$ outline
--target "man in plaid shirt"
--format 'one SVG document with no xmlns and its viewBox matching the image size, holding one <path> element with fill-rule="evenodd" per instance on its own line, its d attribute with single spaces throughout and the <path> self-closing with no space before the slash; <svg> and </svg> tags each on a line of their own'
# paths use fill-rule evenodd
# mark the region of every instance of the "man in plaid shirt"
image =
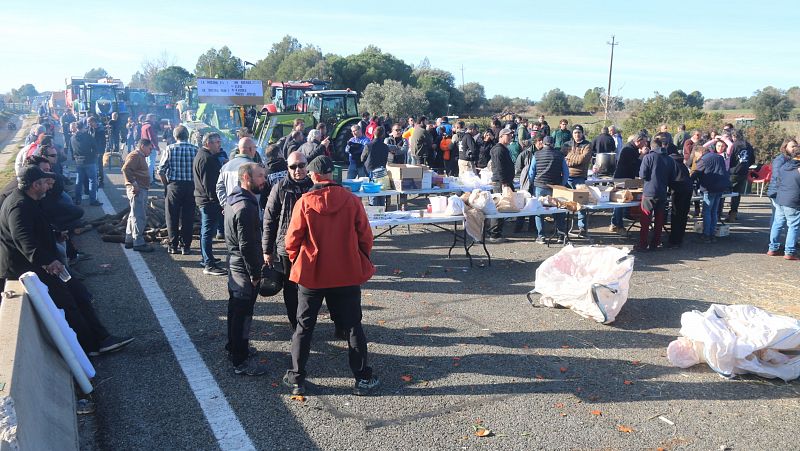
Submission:
<svg viewBox="0 0 800 451">
<path fill-rule="evenodd" d="M 169 243 L 168 253 L 177 255 L 180 245 L 180 253 L 189 256 L 191 247 L 195 208 L 193 173 L 192 171 L 194 158 L 198 150 L 196 146 L 188 143 L 189 133 L 185 126 L 180 125 L 173 130 L 173 135 L 177 142 L 168 146 L 159 164 L 158 171 L 161 180 L 165 187 L 165 217 L 168 229 Z"/>
</svg>

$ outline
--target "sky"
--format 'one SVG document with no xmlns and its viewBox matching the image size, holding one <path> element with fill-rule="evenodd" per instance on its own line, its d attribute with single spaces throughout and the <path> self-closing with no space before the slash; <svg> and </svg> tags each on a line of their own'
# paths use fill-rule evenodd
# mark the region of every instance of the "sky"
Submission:
<svg viewBox="0 0 800 451">
<path fill-rule="evenodd" d="M 324 53 L 353 54 L 372 44 L 414 66 L 427 57 L 432 66 L 452 72 L 458 87 L 463 81 L 482 83 L 489 98 L 497 94 L 538 100 L 553 87 L 581 97 L 588 88 L 607 85 L 612 34 L 621 45 L 615 47 L 611 94 L 625 98 L 650 98 L 655 91 L 667 95 L 674 90 L 699 91 L 707 98 L 747 96 L 768 85 L 783 89 L 800 85 L 800 61 L 797 44 L 800 40 L 800 5 L 794 1 L 716 1 L 626 2 L 604 1 L 541 2 L 507 0 L 503 2 L 454 1 L 437 3 L 345 1 L 274 2 L 229 0 L 157 1 L 38 0 L 34 3 L 17 0 L 4 0 L 0 35 L 4 67 L 0 72 L 0 93 L 30 82 L 40 91 L 64 90 L 65 80 L 99 66 L 127 84 L 145 60 L 159 58 L 164 52 L 178 64 L 193 72 L 198 57 L 210 48 L 228 46 L 235 56 L 254 63 L 265 57 L 273 44 L 289 33 L 304 45 L 318 46 Z"/>
</svg>

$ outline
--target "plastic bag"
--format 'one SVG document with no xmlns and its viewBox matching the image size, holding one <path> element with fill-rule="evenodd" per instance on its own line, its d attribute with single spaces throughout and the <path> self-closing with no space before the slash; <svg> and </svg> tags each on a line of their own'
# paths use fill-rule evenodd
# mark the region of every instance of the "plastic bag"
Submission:
<svg viewBox="0 0 800 451">
<path fill-rule="evenodd" d="M 627 300 L 631 277 L 633 270 L 634 257 L 629 255 L 629 250 L 610 246 L 596 247 L 582 247 L 578 248 L 568 245 L 556 254 L 546 259 L 536 270 L 534 290 L 530 294 L 536 292 L 542 295 L 539 301 L 542 305 L 549 307 L 561 306 L 569 308 L 580 315 L 605 324 L 612 323 Z"/>
<path fill-rule="evenodd" d="M 715 371 L 726 377 L 732 377 L 739 374 L 751 373 L 768 378 L 780 378 L 786 381 L 797 379 L 800 375 L 800 321 L 789 317 L 773 315 L 759 308 L 749 305 L 726 305 L 712 304 L 706 312 L 693 311 L 684 313 L 681 317 L 681 337 L 671 343 L 668 348 L 668 358 L 674 366 L 684 367 L 693 361 L 697 363 L 705 362 Z M 692 344 L 694 359 L 689 355 L 687 341 Z"/>
<path fill-rule="evenodd" d="M 537 197 L 528 197 L 526 201 L 525 205 L 521 211 L 522 212 L 532 212 L 537 210 L 541 208 L 541 205 Z"/>
<path fill-rule="evenodd" d="M 471 188 L 477 188 L 482 185 L 480 177 L 475 174 L 475 173 L 471 171 L 462 172 L 459 176 L 459 182 L 462 187 Z"/>
<path fill-rule="evenodd" d="M 480 170 L 480 179 L 482 184 L 485 185 L 491 185 L 492 183 L 492 172 L 493 171 L 488 168 L 484 168 Z"/>
<path fill-rule="evenodd" d="M 520 212 L 525 207 L 526 199 L 522 193 L 518 192 L 508 192 L 501 195 L 494 194 L 492 198 L 496 199 L 496 207 L 499 212 Z"/>
<path fill-rule="evenodd" d="M 490 193 L 479 189 L 474 189 L 470 195 L 468 204 L 472 207 L 481 211 L 486 215 L 497 214 L 498 212 L 494 202 Z"/>
<path fill-rule="evenodd" d="M 431 206 L 431 213 L 443 213 L 447 206 L 448 202 L 448 198 L 444 196 L 429 196 L 429 202 Z"/>
<path fill-rule="evenodd" d="M 444 213 L 450 216 L 455 216 L 462 215 L 464 210 L 464 203 L 460 197 L 455 195 L 451 195 L 448 199 L 446 207 Z"/>
</svg>

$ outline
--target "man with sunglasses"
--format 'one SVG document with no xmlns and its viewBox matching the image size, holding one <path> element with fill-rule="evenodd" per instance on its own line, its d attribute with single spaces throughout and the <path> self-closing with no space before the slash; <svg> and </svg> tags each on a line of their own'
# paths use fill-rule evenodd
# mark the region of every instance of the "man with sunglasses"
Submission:
<svg viewBox="0 0 800 451">
<path fill-rule="evenodd" d="M 290 325 L 292 331 L 296 329 L 297 321 L 296 316 L 297 312 L 298 298 L 297 284 L 289 280 L 291 265 L 285 245 L 285 237 L 292 215 L 295 204 L 303 194 L 309 191 L 314 184 L 308 176 L 306 155 L 299 151 L 295 151 L 288 156 L 288 176 L 278 181 L 270 191 L 263 219 L 262 249 L 265 264 L 272 266 L 283 275 L 283 296 Z"/>
</svg>

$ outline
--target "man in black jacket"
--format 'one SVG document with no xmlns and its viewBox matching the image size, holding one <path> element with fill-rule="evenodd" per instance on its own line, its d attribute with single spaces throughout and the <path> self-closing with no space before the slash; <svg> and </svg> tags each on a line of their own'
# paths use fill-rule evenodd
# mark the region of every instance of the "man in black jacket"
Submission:
<svg viewBox="0 0 800 451">
<path fill-rule="evenodd" d="M 641 202 L 642 213 L 640 217 L 641 226 L 639 244 L 636 250 L 642 251 L 651 250 L 656 250 L 660 244 L 666 206 L 666 197 L 668 184 L 676 178 L 675 174 L 676 168 L 671 159 L 666 154 L 666 142 L 662 142 L 660 137 L 653 139 L 653 147 L 650 152 L 643 157 L 639 174 L 643 181 L 643 194 Z M 653 217 L 653 239 L 648 248 L 649 230 L 651 222 L 651 213 Z"/>
<path fill-rule="evenodd" d="M 638 177 L 642 154 L 647 147 L 649 142 L 649 137 L 646 130 L 640 130 L 634 140 L 627 143 L 620 152 L 613 176 L 614 179 L 628 178 L 632 179 Z M 612 215 L 611 224 L 609 228 L 609 232 L 625 233 L 624 220 L 624 213 L 627 208 L 615 208 Z"/>
<path fill-rule="evenodd" d="M 213 238 L 219 226 L 219 222 L 222 218 L 222 208 L 216 193 L 216 184 L 219 177 L 221 166 L 218 156 L 221 149 L 221 136 L 217 133 L 209 133 L 203 136 L 203 146 L 198 151 L 193 160 L 193 176 L 195 201 L 201 212 L 201 226 L 200 237 L 201 263 L 204 267 L 203 273 L 207 275 L 222 276 L 226 275 L 227 271 L 216 264 L 221 260 L 214 257 L 213 248 Z"/>
<path fill-rule="evenodd" d="M 263 223 L 262 247 L 264 263 L 273 267 L 283 275 L 283 296 L 290 325 L 292 332 L 296 329 L 297 321 L 296 317 L 298 301 L 297 284 L 289 280 L 291 265 L 285 246 L 285 235 L 291 219 L 295 203 L 299 200 L 302 195 L 310 190 L 314 184 L 308 176 L 306 156 L 301 152 L 297 151 L 289 155 L 289 176 L 278 181 L 269 194 Z"/>
<path fill-rule="evenodd" d="M 88 127 L 88 131 L 95 141 L 97 151 L 96 162 L 98 173 L 98 188 L 103 188 L 104 184 L 103 156 L 106 151 L 107 141 L 105 126 L 99 124 L 97 118 L 91 115 L 87 120 Z"/>
<path fill-rule="evenodd" d="M 475 136 L 478 132 L 477 126 L 473 123 L 467 124 L 466 132 L 462 135 L 458 135 L 458 174 L 464 174 L 471 172 L 475 173 L 476 169 L 476 164 L 480 156 L 480 150 L 475 140 Z M 454 135 L 454 142 L 456 139 Z"/>
<path fill-rule="evenodd" d="M 502 193 L 513 192 L 515 171 L 514 164 L 507 146 L 514 139 L 514 132 L 507 128 L 501 130 L 498 142 L 490 151 L 492 170 L 493 193 Z M 491 221 L 488 233 L 488 241 L 492 243 L 501 243 L 507 241 L 502 235 L 505 219 L 495 219 Z"/>
<path fill-rule="evenodd" d="M 39 202 L 53 185 L 55 178 L 53 173 L 42 171 L 38 166 L 26 166 L 18 178 L 18 188 L 11 193 L 0 208 L 0 276 L 4 279 L 17 279 L 26 272 L 34 272 L 47 287 L 50 296 L 56 306 L 64 311 L 66 321 L 75 332 L 81 346 L 90 357 L 117 350 L 133 341 L 133 338 L 123 338 L 110 335 L 100 322 L 93 309 L 91 296 L 84 286 L 74 278 L 68 279 L 68 272 L 58 257 L 55 233 Z"/>
<path fill-rule="evenodd" d="M 238 168 L 239 186 L 235 188 L 227 198 L 224 208 L 225 238 L 229 255 L 228 282 L 229 299 L 227 315 L 227 332 L 228 342 L 226 346 L 235 374 L 255 376 L 265 374 L 267 369 L 261 365 L 250 355 L 249 344 L 249 335 L 263 260 L 260 243 L 262 233 L 257 196 L 265 185 L 265 169 L 256 163 L 245 163 Z"/>
<path fill-rule="evenodd" d="M 753 147 L 745 139 L 741 130 L 736 130 L 733 134 L 733 147 L 731 153 L 730 173 L 731 191 L 740 194 L 730 200 L 730 211 L 725 221 L 732 222 L 737 219 L 738 209 L 741 198 L 745 192 L 750 165 L 755 164 L 755 153 Z"/>
<path fill-rule="evenodd" d="M 675 166 L 675 177 L 668 185 L 671 191 L 672 206 L 668 247 L 673 248 L 681 247 L 684 238 L 690 205 L 693 192 L 693 184 L 687 167 L 683 161 L 683 155 L 678 153 L 674 153 L 669 155 L 672 159 Z"/>
<path fill-rule="evenodd" d="M 594 138 L 591 144 L 593 154 L 596 155 L 599 153 L 616 153 L 616 144 L 613 137 L 609 133 L 608 127 L 603 127 L 601 133 Z"/>
<path fill-rule="evenodd" d="M 88 181 L 88 192 L 90 200 L 90 205 L 95 206 L 103 205 L 97 199 L 97 156 L 99 152 L 96 141 L 88 132 L 84 123 L 79 121 L 77 124 L 77 131 L 71 138 L 71 142 L 73 153 L 73 157 L 76 164 L 77 180 L 75 184 L 75 197 L 74 201 L 76 205 L 80 205 L 82 198 L 85 182 Z"/>
</svg>

